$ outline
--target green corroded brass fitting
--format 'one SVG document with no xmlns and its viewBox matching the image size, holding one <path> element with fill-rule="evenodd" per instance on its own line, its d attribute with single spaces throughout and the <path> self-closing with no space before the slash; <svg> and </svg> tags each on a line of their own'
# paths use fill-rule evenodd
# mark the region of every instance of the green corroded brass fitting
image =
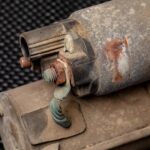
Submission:
<svg viewBox="0 0 150 150">
<path fill-rule="evenodd" d="M 52 67 L 50 68 L 49 68 L 44 71 L 42 75 L 44 80 L 48 82 L 54 82 L 56 80 L 57 76 L 55 69 Z"/>
<path fill-rule="evenodd" d="M 57 99 L 54 97 L 51 101 L 49 105 L 51 111 L 52 117 L 55 121 L 55 122 L 65 128 L 69 128 L 71 126 L 71 122 L 70 118 L 69 118 L 63 114 L 61 107 Z"/>
</svg>

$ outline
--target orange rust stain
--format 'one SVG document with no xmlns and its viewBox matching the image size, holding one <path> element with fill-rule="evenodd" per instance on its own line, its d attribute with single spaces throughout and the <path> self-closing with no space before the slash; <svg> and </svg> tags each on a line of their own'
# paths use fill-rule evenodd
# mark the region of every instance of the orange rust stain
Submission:
<svg viewBox="0 0 150 150">
<path fill-rule="evenodd" d="M 128 40 L 126 36 L 123 42 L 125 45 L 125 47 L 128 47 Z"/>
<path fill-rule="evenodd" d="M 66 81 L 66 77 L 64 67 L 59 61 L 56 60 L 49 66 L 52 67 L 55 69 L 57 76 L 57 78 L 55 82 L 58 86 L 59 85 L 64 84 Z"/>
<path fill-rule="evenodd" d="M 123 76 L 121 74 L 118 70 L 119 69 L 115 69 L 112 81 L 112 82 L 116 83 L 114 82 L 119 82 L 123 80 Z"/>
<path fill-rule="evenodd" d="M 107 56 L 111 61 L 114 61 L 118 59 L 120 55 L 121 51 L 122 53 L 122 48 L 121 47 L 123 43 L 123 40 L 118 39 L 114 39 L 106 43 L 106 47 L 105 48 Z"/>
<path fill-rule="evenodd" d="M 121 40 L 123 39 L 114 39 L 106 43 L 105 50 L 106 55 L 108 59 L 112 61 L 113 73 L 113 77 L 112 82 L 119 82 L 123 80 L 123 77 L 121 73 L 119 72 L 118 67 L 118 60 L 120 56 L 120 55 L 122 52 L 122 46 L 125 45 L 123 46 L 128 47 L 128 42 L 126 38 L 125 39 Z"/>
</svg>

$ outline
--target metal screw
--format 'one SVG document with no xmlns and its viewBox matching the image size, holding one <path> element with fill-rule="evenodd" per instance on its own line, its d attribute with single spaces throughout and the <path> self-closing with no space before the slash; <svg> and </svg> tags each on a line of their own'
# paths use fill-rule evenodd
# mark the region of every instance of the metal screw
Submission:
<svg viewBox="0 0 150 150">
<path fill-rule="evenodd" d="M 52 67 L 48 69 L 46 69 L 43 73 L 43 79 L 48 82 L 54 82 L 57 78 L 57 74 L 54 68 Z"/>
</svg>

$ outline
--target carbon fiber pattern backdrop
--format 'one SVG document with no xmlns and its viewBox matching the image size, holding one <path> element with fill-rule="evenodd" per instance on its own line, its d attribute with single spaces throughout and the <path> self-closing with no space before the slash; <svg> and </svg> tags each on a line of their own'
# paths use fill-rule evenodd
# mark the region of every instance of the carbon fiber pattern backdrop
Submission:
<svg viewBox="0 0 150 150">
<path fill-rule="evenodd" d="M 14 88 L 21 85 L 37 80 L 41 78 L 40 74 L 36 73 L 33 72 L 28 69 L 21 69 L 18 62 L 20 55 L 20 50 L 18 41 L 18 37 L 19 33 L 37 28 L 42 26 L 47 25 L 55 21 L 66 18 L 73 12 L 79 9 L 104 2 L 105 0 L 0 0 L 0 91 L 8 90 L 9 89 Z"/>
</svg>

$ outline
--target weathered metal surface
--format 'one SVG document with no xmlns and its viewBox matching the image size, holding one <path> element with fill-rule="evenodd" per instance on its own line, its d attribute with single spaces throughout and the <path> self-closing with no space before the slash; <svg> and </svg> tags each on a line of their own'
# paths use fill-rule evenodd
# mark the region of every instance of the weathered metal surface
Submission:
<svg viewBox="0 0 150 150">
<path fill-rule="evenodd" d="M 66 82 L 66 79 L 64 67 L 62 64 L 63 63 L 61 63 L 57 60 L 55 61 L 51 64 L 51 67 L 55 68 L 57 76 L 56 82 L 54 82 L 58 85 L 63 84 Z"/>
<path fill-rule="evenodd" d="M 124 73 L 123 69 L 125 69 L 125 68 L 121 68 L 123 67 L 127 67 L 126 68 L 126 71 L 129 67 L 128 66 L 129 61 L 128 63 L 128 58 L 127 54 L 124 53 L 126 53 L 126 49 L 128 48 L 127 40 L 125 38 L 124 40 L 120 39 L 114 39 L 106 43 L 105 50 L 106 55 L 107 59 L 111 61 L 112 63 L 111 67 L 113 72 L 112 82 L 121 82 L 123 79 L 123 77 L 126 72 Z M 124 64 L 124 66 L 119 65 L 122 64 L 122 60 Z M 123 52 L 124 54 L 124 55 L 122 54 Z"/>
<path fill-rule="evenodd" d="M 34 30 L 31 32 L 26 32 L 22 34 L 21 33 L 20 40 L 22 52 L 25 57 L 28 57 L 32 59 L 36 57 L 41 57 L 46 54 L 50 54 L 54 52 L 53 51 L 57 52 L 59 49 L 63 48 L 63 42 L 65 34 L 65 30 L 64 30 L 62 25 L 58 23 L 55 23 L 55 24 Z"/>
<path fill-rule="evenodd" d="M 130 0 L 114 0 L 100 5 L 98 5 L 81 10 L 74 13 L 67 19 L 63 21 L 52 24 L 52 25 L 35 30 L 23 33 L 20 37 L 20 41 L 23 55 L 31 59 L 33 62 L 38 60 L 40 65 L 42 66 L 41 59 L 55 55 L 58 59 L 61 56 L 68 60 L 71 65 L 72 73 L 72 83 L 74 93 L 81 97 L 89 94 L 104 95 L 124 88 L 133 85 L 143 82 L 150 79 L 149 70 L 150 72 L 150 32 L 150 0 L 135 0 L 134 3 Z M 59 82 L 64 81 L 64 75 L 62 75 L 62 70 L 60 74 L 61 74 L 58 78 Z M 59 68 L 58 63 L 54 68 Z"/>
<path fill-rule="evenodd" d="M 30 140 L 31 144 L 36 145 L 34 144 L 39 144 L 47 142 L 54 141 L 62 139 L 71 137 L 81 133 L 84 132 L 85 128 L 85 124 L 81 113 L 79 104 L 78 104 L 75 102 L 71 101 L 66 104 L 69 109 L 68 108 L 67 112 L 63 112 L 72 118 L 73 125 L 68 129 L 67 130 L 59 126 L 54 122 L 52 116 L 51 118 L 49 107 L 47 107 L 28 113 L 27 113 L 22 116 L 23 122 L 25 126 L 25 131 L 27 134 Z M 79 117 L 76 117 L 77 116 Z"/>
<path fill-rule="evenodd" d="M 146 127 L 144 127 L 144 128 L 140 130 L 136 130 L 132 132 L 128 133 L 125 134 L 117 137 L 113 139 L 107 140 L 103 142 L 94 144 L 93 145 L 91 144 L 90 146 L 86 146 L 86 147 L 82 149 L 85 150 L 106 150 L 108 149 L 118 147 L 116 146 L 121 145 L 125 143 L 128 143 L 135 140 L 140 140 L 138 139 L 143 138 L 143 134 L 145 137 L 149 136 L 150 128 L 150 126 Z"/>
<path fill-rule="evenodd" d="M 0 96 L 0 106 L 3 113 L 3 117 L 0 118 L 0 135 L 2 139 L 3 145 L 4 143 L 5 150 L 32 150 L 32 147 L 28 139 L 26 137 L 25 139 L 26 133 L 24 131 L 23 126 L 22 128 L 21 123 L 13 107 L 9 98 L 10 98 L 7 94 L 3 93 L 1 93 Z"/>
<path fill-rule="evenodd" d="M 66 59 L 71 67 L 70 75 L 73 92 L 79 96 L 84 96 L 90 94 L 103 95 L 117 91 L 126 87 L 146 81 L 150 79 L 150 28 L 150 0 L 135 0 L 134 3 L 130 0 L 113 0 L 113 1 L 78 11 L 72 14 L 69 19 L 59 23 L 56 23 L 51 26 L 25 33 L 21 35 L 20 40 L 24 56 L 31 59 L 34 63 L 38 60 L 39 65 L 45 66 L 40 62 L 49 57 L 55 57 L 55 59 L 62 57 Z M 61 142 L 61 148 L 66 150 L 72 146 L 72 149 L 93 149 L 100 147 L 102 150 L 110 148 L 129 142 L 127 137 L 130 136 L 130 140 L 135 140 L 149 135 L 150 133 L 149 129 L 150 119 L 145 114 L 150 114 L 149 108 L 150 104 L 149 97 L 150 99 L 149 93 L 142 87 L 140 87 L 135 90 L 126 90 L 113 95 L 90 98 L 93 100 L 84 101 L 83 98 L 80 102 L 87 126 L 87 131 L 83 134 L 67 139 L 66 143 L 64 139 Z M 24 111 L 32 113 L 36 107 L 42 108 L 46 98 L 46 104 L 47 102 L 47 97 L 52 99 L 52 95 L 41 93 L 41 97 L 35 90 L 39 91 L 42 87 L 34 88 L 27 92 L 31 93 L 31 97 L 26 95 L 22 96 L 18 99 L 13 97 L 16 103 L 12 103 L 18 113 Z M 21 99 L 30 98 L 32 105 L 28 104 L 29 108 L 23 109 L 28 105 L 23 102 L 25 101 L 17 102 Z M 35 97 L 39 100 L 34 100 L 35 104 L 33 103 L 32 98 Z M 21 106 L 22 102 L 25 106 Z M 22 107 L 22 111 L 18 110 Z"/>
<path fill-rule="evenodd" d="M 81 108 L 86 124 L 86 131 L 82 134 L 74 136 L 70 138 L 55 141 L 60 143 L 60 150 L 69 150 L 70 148 L 74 150 L 89 148 L 98 147 L 98 150 L 102 150 L 115 147 L 126 143 L 130 141 L 145 137 L 150 135 L 149 124 L 150 126 L 150 117 L 149 119 L 150 111 L 150 99 L 149 88 L 144 85 L 134 87 L 121 91 L 117 93 L 106 96 L 96 97 L 88 97 L 80 99 L 71 95 L 67 98 L 69 99 L 77 101 L 80 103 Z M 9 99 L 11 103 L 11 107 L 16 111 L 17 119 L 18 117 L 21 123 L 22 121 L 21 116 L 32 113 L 37 110 L 45 108 L 49 103 L 49 98 L 51 98 L 53 94 L 54 86 L 48 84 L 43 81 L 39 81 L 7 92 L 9 95 Z M 32 150 L 38 150 L 52 144 L 54 142 L 49 142 L 46 144 L 40 145 L 32 145 Z M 20 126 L 23 128 L 22 131 L 26 140 L 30 133 L 27 134 L 26 130 L 22 122 Z M 1 119 L 0 130 L 5 131 L 8 126 L 2 126 L 3 122 Z M 54 124 L 54 128 L 58 127 L 61 130 L 69 131 L 58 126 L 54 122 L 50 122 Z M 47 131 L 47 135 L 54 131 L 52 128 Z M 74 125 L 78 127 L 81 122 L 77 121 Z M 71 118 L 78 120 L 78 117 L 77 115 Z M 5 138 L 6 134 L 3 134 L 2 139 Z M 38 118 L 42 113 L 34 117 Z M 8 143 L 6 143 L 6 150 L 7 148 Z M 69 109 L 68 113 L 71 111 Z M 13 116 L 11 117 L 13 121 Z M 44 117 L 40 120 L 42 121 Z M 134 150 L 139 150 L 138 148 Z M 54 134 L 58 134 L 57 132 Z"/>
<path fill-rule="evenodd" d="M 64 41 L 67 33 L 68 32 L 77 26 L 77 22 L 74 21 L 70 19 L 68 19 L 60 22 L 54 23 L 51 25 L 34 30 L 27 32 L 22 33 L 20 36 L 19 41 L 20 39 L 20 44 L 23 56 L 26 58 L 30 59 L 32 62 L 33 67 L 36 66 L 36 63 L 38 60 L 39 64 L 40 65 L 41 58 L 42 59 L 46 57 L 52 57 L 53 55 L 57 55 L 60 51 L 64 51 L 65 49 L 65 45 Z"/>
<path fill-rule="evenodd" d="M 56 144 L 52 144 L 45 147 L 40 150 L 59 150 L 59 143 L 54 143 Z"/>
<path fill-rule="evenodd" d="M 146 80 L 150 79 L 150 41 L 150 10 L 149 12 L 150 4 L 150 0 L 135 0 L 134 3 L 130 0 L 112 0 L 114 1 L 107 2 L 101 5 L 97 5 L 92 7 L 77 11 L 70 16 L 70 18 L 75 20 L 80 23 L 85 30 L 87 34 L 84 38 L 89 42 L 91 46 L 94 53 L 94 58 L 88 61 L 93 61 L 93 65 L 85 66 L 84 61 L 80 68 L 82 68 L 80 71 L 81 76 L 87 73 L 87 78 L 90 78 L 84 86 L 83 83 L 79 84 L 78 81 L 77 74 L 74 74 L 76 80 L 75 83 L 78 87 L 76 87 L 76 93 L 81 96 L 85 94 L 91 93 L 95 93 L 97 95 L 103 95 L 126 87 L 132 85 L 137 84 Z M 74 72 L 77 72 L 79 68 L 73 66 Z M 119 43 L 123 40 L 123 44 Z M 87 66 L 87 70 L 83 69 Z M 82 93 L 80 92 L 82 89 Z"/>
</svg>

